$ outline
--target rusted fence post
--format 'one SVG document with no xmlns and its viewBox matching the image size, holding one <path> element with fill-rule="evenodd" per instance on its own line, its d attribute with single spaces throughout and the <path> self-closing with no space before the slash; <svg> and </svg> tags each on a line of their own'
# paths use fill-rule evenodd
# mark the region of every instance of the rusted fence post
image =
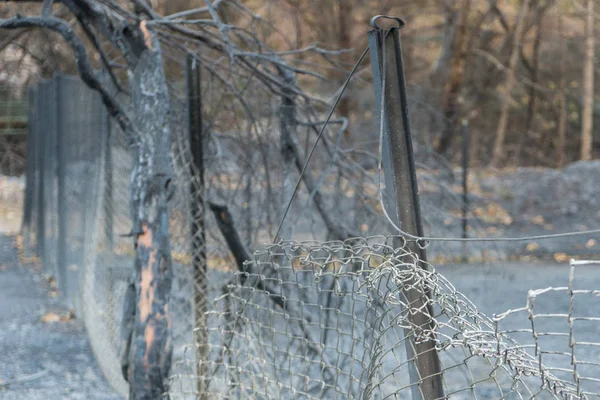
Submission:
<svg viewBox="0 0 600 400">
<path fill-rule="evenodd" d="M 206 373 L 207 341 L 206 298 L 207 288 L 205 219 L 204 178 L 203 123 L 202 119 L 201 82 L 200 66 L 198 58 L 190 54 L 186 60 L 186 81 L 188 114 L 189 142 L 192 159 L 190 169 L 191 180 L 190 184 L 191 238 L 192 265 L 194 273 L 195 332 L 198 399 L 204 399 L 206 394 L 205 385 L 207 378 Z"/>
<path fill-rule="evenodd" d="M 412 149 L 411 134 L 408 116 L 408 107 L 399 32 L 404 25 L 402 20 L 394 17 L 376 16 L 370 21 L 373 28 L 369 33 L 369 42 L 377 108 L 377 115 L 384 115 L 379 121 L 383 130 L 383 150 L 386 181 L 394 186 L 396 203 L 392 210 L 391 217 L 405 233 L 422 238 L 423 234 L 420 212 L 418 187 Z M 428 302 L 428 293 L 417 285 L 407 285 L 401 288 L 406 302 L 410 308 L 405 315 L 410 321 L 410 325 L 419 328 L 405 329 L 407 355 L 413 400 L 423 400 L 444 399 L 441 365 L 433 336 L 426 340 L 416 340 L 421 330 L 428 334 L 434 330 L 433 311 Z M 426 252 L 415 240 L 406 242 L 407 250 L 418 255 L 420 260 L 426 261 Z M 386 30 L 376 24 L 381 19 L 393 20 L 394 25 Z M 398 238 L 395 246 L 401 246 L 402 238 Z"/>
</svg>

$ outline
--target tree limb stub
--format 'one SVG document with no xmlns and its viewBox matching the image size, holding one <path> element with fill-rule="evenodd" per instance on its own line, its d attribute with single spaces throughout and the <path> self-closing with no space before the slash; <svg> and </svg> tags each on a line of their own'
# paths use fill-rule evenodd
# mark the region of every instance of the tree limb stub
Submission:
<svg viewBox="0 0 600 400">
<path fill-rule="evenodd" d="M 230 250 L 236 261 L 237 267 L 240 272 L 247 272 L 252 275 L 253 271 L 247 271 L 248 264 L 251 260 L 250 254 L 244 246 L 234 225 L 232 216 L 226 206 L 209 202 L 209 207 L 214 214 L 220 231 L 225 239 Z M 276 305 L 282 309 L 286 310 L 286 303 L 283 297 L 275 292 L 274 290 L 267 287 L 261 280 L 256 279 L 256 288 L 267 293 L 269 297 Z M 248 275 L 242 273 L 240 280 L 242 285 L 246 283 Z"/>
<path fill-rule="evenodd" d="M 248 262 L 251 260 L 250 255 L 243 245 L 233 223 L 233 219 L 226 206 L 208 202 L 209 207 L 216 217 L 217 224 L 236 260 L 238 270 L 253 275 L 259 275 L 259 271 L 253 271 L 247 269 L 254 265 Z M 305 343 L 307 350 L 316 359 L 323 359 L 323 355 L 316 344 L 318 342 L 311 337 L 311 333 L 308 327 L 312 322 L 310 316 L 294 308 L 291 302 L 287 302 L 285 297 L 277 293 L 275 289 L 270 287 L 257 276 L 251 284 L 257 289 L 264 292 L 275 305 L 280 308 L 293 317 L 292 319 L 297 321 L 305 339 Z M 325 369 L 331 380 L 335 379 L 335 374 L 330 367 L 326 367 Z M 240 283 L 244 285 L 249 275 L 243 274 L 240 278 Z M 330 361 L 326 365 L 333 365 Z"/>
</svg>

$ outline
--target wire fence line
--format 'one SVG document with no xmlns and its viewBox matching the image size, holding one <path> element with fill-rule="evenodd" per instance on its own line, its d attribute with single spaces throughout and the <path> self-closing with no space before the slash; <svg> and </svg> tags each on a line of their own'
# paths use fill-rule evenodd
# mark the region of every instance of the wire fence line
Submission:
<svg viewBox="0 0 600 400">
<path fill-rule="evenodd" d="M 551 289 L 564 295 L 563 302 L 570 305 L 567 313 L 557 314 L 538 309 L 534 301 L 549 290 L 531 290 L 525 307 L 492 317 L 483 314 L 445 278 L 430 266 L 424 268 L 417 256 L 406 249 L 393 246 L 391 237 L 355 238 L 344 242 L 282 242 L 255 253 L 252 261 L 246 264 L 246 271 L 237 273 L 228 281 L 209 316 L 210 357 L 205 360 L 211 373 L 205 376 L 195 376 L 194 346 L 189 347 L 181 369 L 186 372 L 172 375 L 172 389 L 193 399 L 198 393 L 192 390 L 189 381 L 206 380 L 208 398 L 412 398 L 411 389 L 427 379 L 424 375 L 416 382 L 410 382 L 408 371 L 411 359 L 406 357 L 404 342 L 409 339 L 405 333 L 407 327 L 419 342 L 434 341 L 441 358 L 444 387 L 448 397 L 457 399 L 554 398 L 575 399 L 592 398 L 600 394 L 598 344 L 578 336 L 577 329 L 545 331 L 536 324 L 538 319 L 551 318 L 574 327 L 575 320 L 599 325 L 598 311 L 591 307 L 575 314 L 573 306 L 579 296 L 597 296 L 597 290 L 575 289 L 575 272 L 578 262 L 572 261 L 568 287 Z M 420 313 L 403 295 L 405 285 L 414 285 L 430 294 L 430 303 L 434 309 L 435 330 L 408 325 L 407 313 Z M 509 319 L 522 315 L 519 330 Z M 520 335 L 520 342 L 514 339 L 515 332 Z"/>
<path fill-rule="evenodd" d="M 594 300 L 598 293 L 592 288 L 575 287 L 576 261 L 567 287 L 532 293 L 526 307 L 494 317 L 487 316 L 430 266 L 424 270 L 417 256 L 404 246 L 393 246 L 391 237 L 356 238 L 342 242 L 323 241 L 323 225 L 301 207 L 311 201 L 312 192 L 300 190 L 295 205 L 297 227 L 287 234 L 314 237 L 317 241 L 288 242 L 262 247 L 279 222 L 271 214 L 272 194 L 257 184 L 267 182 L 268 173 L 276 175 L 270 182 L 283 182 L 279 144 L 247 136 L 236 142 L 214 130 L 208 135 L 206 189 L 196 179 L 187 126 L 188 110 L 185 85 L 172 84 L 174 131 L 171 152 L 175 166 L 174 193 L 170 204 L 174 281 L 170 302 L 174 351 L 171 373 L 170 398 L 410 398 L 427 376 L 411 382 L 409 371 L 412 360 L 405 354 L 406 330 L 413 331 L 416 342 L 431 341 L 441 356 L 445 393 L 451 398 L 592 398 L 599 394 L 597 352 L 580 349 L 597 349 L 597 339 L 577 336 L 579 324 L 598 324 L 598 307 L 579 308 L 579 299 Z M 133 269 L 129 199 L 129 183 L 133 160 L 123 133 L 109 120 L 97 96 L 76 79 L 59 76 L 32 89 L 31 127 L 26 196 L 26 241 L 28 250 L 38 252 L 47 273 L 54 276 L 62 293 L 85 322 L 94 352 L 105 375 L 119 393 L 128 393 L 120 366 L 122 307 Z M 322 153 L 315 161 L 324 172 L 318 179 L 344 194 L 332 193 L 330 201 L 353 205 L 351 224 L 383 227 L 383 219 L 365 197 L 376 196 L 375 173 L 366 172 L 350 186 Z M 423 203 L 426 230 L 446 237 L 458 232 L 458 217 L 448 210 L 460 206 L 460 197 L 449 188 L 451 183 L 431 173 L 423 183 L 435 196 Z M 206 219 L 206 276 L 194 275 L 191 224 L 203 210 L 193 210 L 192 200 L 199 191 L 220 204 L 214 204 L 215 217 Z M 427 304 L 433 306 L 435 325 L 431 331 L 407 324 L 407 313 L 421 312 L 407 302 L 399 288 L 409 284 L 431 294 Z M 246 248 L 259 250 L 239 263 L 232 255 L 222 230 L 236 227 Z M 278 104 L 271 104 L 258 128 L 267 133 L 276 129 Z M 542 308 L 547 296 L 562 294 L 570 306 L 558 313 Z M 438 243 L 430 249 L 444 254 L 458 249 Z M 260 161 L 252 150 L 263 145 L 267 162 Z M 207 292 L 199 305 L 195 296 L 198 286 Z M 556 322 L 547 329 L 546 319 Z"/>
</svg>

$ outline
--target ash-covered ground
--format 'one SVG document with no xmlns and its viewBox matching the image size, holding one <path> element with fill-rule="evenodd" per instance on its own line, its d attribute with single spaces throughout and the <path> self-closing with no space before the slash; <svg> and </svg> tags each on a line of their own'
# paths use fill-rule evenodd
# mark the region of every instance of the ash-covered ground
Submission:
<svg viewBox="0 0 600 400">
<path fill-rule="evenodd" d="M 53 291 L 39 271 L 34 265 L 23 265 L 19 263 L 13 237 L 0 235 L 0 352 L 2 359 L 0 366 L 0 400 L 43 400 L 56 399 L 115 400 L 120 399 L 104 379 L 95 361 L 83 323 L 77 319 L 69 318 L 69 311 L 57 297 L 53 297 Z"/>
<path fill-rule="evenodd" d="M 44 277 L 32 265 L 20 265 L 12 237 L 0 236 L 0 354 L 4 355 L 0 368 L 0 399 L 118 399 L 97 365 L 81 320 L 77 318 L 55 322 L 41 322 L 46 315 L 67 316 L 68 310 L 59 298 L 53 297 Z M 600 226 L 600 162 L 574 163 L 563 170 L 521 169 L 499 173 L 477 172 L 472 173 L 469 220 L 471 227 L 470 236 L 525 236 L 594 229 Z M 505 243 L 469 244 L 466 248 L 472 263 L 468 265 L 453 264 L 463 251 L 460 244 L 431 243 L 429 250 L 431 263 L 486 316 L 525 306 L 529 289 L 568 286 L 568 261 L 570 257 L 598 259 L 600 252 L 600 234 L 578 237 Z M 460 227 L 457 221 L 460 204 L 453 199 L 448 207 L 440 205 L 439 192 L 427 190 L 424 184 L 422 191 L 422 201 L 427 228 L 432 235 L 460 237 Z M 10 204 L 9 219 L 2 219 L 2 232 L 15 232 L 19 224 L 19 197 L 12 188 L 12 195 L 1 195 L 2 204 Z M 566 313 L 569 309 L 569 297 L 560 292 L 540 297 L 540 312 Z M 600 266 L 579 267 L 579 280 L 588 288 L 600 289 Z M 597 323 L 577 325 L 577 340 L 597 343 L 600 330 Z M 541 332 L 565 331 L 565 325 L 551 318 L 538 318 L 535 326 Z M 565 352 L 571 351 L 563 336 L 551 336 L 544 339 L 545 350 L 555 348 Z M 530 320 L 521 315 L 503 320 L 505 330 L 531 327 Z M 598 308 L 594 297 L 580 296 L 577 312 L 597 313 Z M 458 172 L 454 182 L 449 184 L 457 196 L 460 192 L 460 180 Z M 585 354 L 598 362 L 600 355 L 591 350 Z M 533 337 L 521 334 L 518 339 L 530 344 Z M 22 179 L 16 179 L 15 189 L 22 190 Z M 226 273 L 219 271 L 216 275 L 226 279 Z M 486 258 L 495 262 L 483 265 Z M 177 355 L 182 349 L 175 349 Z"/>
</svg>

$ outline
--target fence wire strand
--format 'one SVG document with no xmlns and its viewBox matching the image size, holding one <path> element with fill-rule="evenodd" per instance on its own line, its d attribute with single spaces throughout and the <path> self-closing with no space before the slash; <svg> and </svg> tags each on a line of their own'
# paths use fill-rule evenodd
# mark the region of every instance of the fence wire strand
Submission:
<svg viewBox="0 0 600 400">
<path fill-rule="evenodd" d="M 253 261 L 247 263 L 245 272 L 236 272 L 222 288 L 211 296 L 214 302 L 207 314 L 209 337 L 209 356 L 204 362 L 211 373 L 205 376 L 195 376 L 194 345 L 187 347 L 186 357 L 178 362 L 178 373 L 172 376 L 172 388 L 184 395 L 199 395 L 183 390 L 199 379 L 206 380 L 206 395 L 211 398 L 410 398 L 410 387 L 421 382 L 409 382 L 404 342 L 406 329 L 412 332 L 417 342 L 434 340 L 442 361 L 444 384 L 449 398 L 503 399 L 508 398 L 548 398 L 581 399 L 600 394 L 598 352 L 576 354 L 576 349 L 594 345 L 593 338 L 578 338 L 573 326 L 577 321 L 600 322 L 597 309 L 588 309 L 590 314 L 575 314 L 574 302 L 578 297 L 599 295 L 597 290 L 574 290 L 575 263 L 570 267 L 569 287 L 530 291 L 524 307 L 490 317 L 482 313 L 444 277 L 431 267 L 423 269 L 416 255 L 403 248 L 394 248 L 390 237 L 370 237 L 338 242 L 282 242 L 255 253 Z M 435 329 L 428 331 L 419 326 L 411 326 L 405 314 L 419 312 L 402 296 L 407 284 L 430 294 L 430 303 L 434 308 Z M 534 301 L 549 291 L 561 293 L 569 306 L 567 314 L 556 314 L 538 311 Z M 570 322 L 567 330 L 546 331 L 536 322 L 546 317 Z M 557 350 L 562 342 L 563 351 Z"/>
<path fill-rule="evenodd" d="M 249 74 L 232 83 L 224 77 L 232 71 L 201 64 L 211 79 L 202 84 L 203 96 L 220 99 L 217 107 L 208 105 L 204 113 L 224 123 L 206 128 L 206 186 L 201 186 L 194 166 L 185 122 L 187 109 L 181 69 L 182 51 L 174 47 L 165 49 L 166 59 L 174 60 L 171 92 L 173 127 L 171 153 L 174 165 L 174 194 L 169 203 L 174 282 L 169 304 L 174 348 L 169 397 L 173 399 L 270 398 L 408 399 L 427 376 L 411 382 L 405 343 L 433 341 L 441 359 L 445 394 L 452 399 L 583 399 L 600 397 L 600 343 L 590 332 L 600 331 L 599 289 L 586 286 L 586 278 L 576 274 L 586 263 L 573 260 L 563 286 L 530 291 L 522 307 L 491 316 L 482 312 L 443 275 L 403 246 L 393 247 L 393 236 L 369 236 L 373 233 L 392 234 L 383 216 L 376 169 L 357 163 L 356 158 L 380 158 L 358 146 L 343 150 L 338 143 L 341 132 L 324 123 L 322 129 L 297 128 L 305 154 L 315 154 L 310 169 L 300 169 L 316 182 L 331 218 L 361 230 L 366 236 L 329 242 L 327 228 L 312 206 L 317 191 L 300 187 L 290 201 L 289 180 L 278 140 L 281 104 Z M 97 97 L 81 85 L 61 77 L 60 83 L 44 82 L 34 90 L 34 162 L 27 163 L 32 184 L 32 219 L 27 246 L 38 251 L 46 272 L 57 277 L 60 288 L 72 294 L 73 305 L 82 316 L 96 357 L 110 384 L 125 397 L 127 389 L 120 366 L 122 308 L 134 269 L 129 200 L 132 159 L 124 133 L 109 120 Z M 403 243 L 414 241 L 428 248 L 430 258 L 458 255 L 457 247 L 439 241 L 454 241 L 461 202 L 438 162 L 423 163 L 420 185 L 434 196 L 422 202 L 427 237 L 403 236 Z M 255 251 L 241 268 L 235 261 L 213 215 L 202 209 L 192 210 L 191 201 L 197 195 L 227 206 L 245 247 Z M 407 314 L 421 312 L 421 307 L 432 306 L 434 323 L 431 330 L 411 325 Z M 404 298 L 406 288 L 431 294 L 425 304 L 417 307 Z M 200 215 L 207 217 L 206 238 L 193 237 L 190 226 Z M 63 158 L 54 153 L 62 131 L 82 137 L 64 144 Z M 287 210 L 295 217 L 282 230 L 283 241 L 270 245 Z M 223 93 L 251 91 L 257 100 L 251 105 Z M 298 119 L 310 121 L 315 113 L 311 106 L 297 104 Z M 485 221 L 471 218 L 472 234 L 487 235 Z M 576 233 L 504 239 L 514 241 L 564 238 Z M 57 85 L 74 97 L 56 104 Z M 473 243 L 470 252 L 494 252 L 493 246 Z M 207 266 L 205 274 L 194 274 L 193 259 L 200 257 L 199 264 Z M 60 234 L 57 227 L 69 216 L 68 229 Z M 67 112 L 66 104 L 83 107 L 79 113 Z M 42 113 L 54 104 L 62 113 Z M 57 164 L 62 162 L 65 175 L 57 176 Z M 56 250 L 68 244 L 65 259 Z M 499 239 L 486 237 L 478 240 L 492 243 Z M 205 245 L 205 255 L 195 251 L 200 245 Z M 589 235 L 599 231 L 590 230 L 576 234 Z M 249 116 L 239 123 L 239 113 Z"/>
</svg>

